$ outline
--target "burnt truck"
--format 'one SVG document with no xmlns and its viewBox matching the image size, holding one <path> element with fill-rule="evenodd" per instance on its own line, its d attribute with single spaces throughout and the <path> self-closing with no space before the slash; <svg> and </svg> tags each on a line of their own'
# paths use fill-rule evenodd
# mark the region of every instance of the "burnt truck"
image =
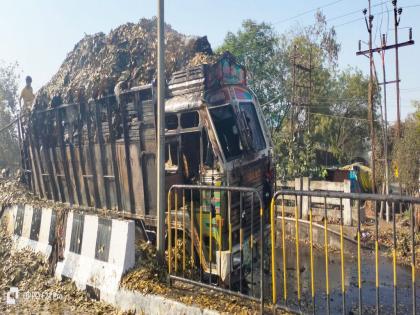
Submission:
<svg viewBox="0 0 420 315">
<path fill-rule="evenodd" d="M 48 108 L 33 111 L 26 134 L 27 156 L 24 160 L 31 189 L 42 198 L 68 203 L 74 207 L 104 209 L 109 213 L 136 220 L 152 239 L 157 224 L 156 207 L 156 85 L 152 83 L 148 85 L 133 87 L 118 94 L 87 100 L 80 94 L 77 102 L 69 104 L 52 103 Z M 173 74 L 168 84 L 165 106 L 166 170 L 166 190 L 176 184 L 254 187 L 268 200 L 271 190 L 271 166 L 272 144 L 258 100 L 247 86 L 246 71 L 231 54 L 225 53 L 214 63 L 190 67 Z M 247 218 L 241 218 L 240 207 L 250 200 L 240 200 L 239 194 L 215 193 L 211 196 L 186 192 L 187 205 L 193 204 L 196 219 L 200 210 L 204 213 L 203 221 L 210 222 L 214 216 L 210 213 L 215 210 L 219 220 L 227 222 L 227 207 L 230 207 L 231 244 L 227 246 L 228 232 L 226 225 L 212 233 L 209 228 L 202 230 L 204 239 L 215 238 L 216 244 L 222 237 L 224 250 L 229 246 L 234 253 L 238 252 L 240 240 L 249 238 L 252 233 L 250 221 L 254 221 L 252 226 L 257 227 L 260 219 L 260 208 L 253 200 Z M 198 234 L 198 222 L 193 219 L 193 224 L 184 225 L 188 238 L 197 253 L 204 250 L 194 236 Z M 207 271 L 212 259 L 206 253 L 201 267 Z M 214 197 L 220 199 L 215 208 L 205 199 Z M 178 214 L 169 211 L 174 223 Z M 177 206 L 183 206 L 180 197 Z M 174 229 L 182 229 L 178 224 Z"/>
</svg>

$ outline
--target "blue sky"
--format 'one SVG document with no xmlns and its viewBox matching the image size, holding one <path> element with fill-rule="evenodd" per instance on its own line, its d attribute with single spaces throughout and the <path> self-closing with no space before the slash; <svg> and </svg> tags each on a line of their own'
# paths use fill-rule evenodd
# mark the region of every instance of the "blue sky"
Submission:
<svg viewBox="0 0 420 315">
<path fill-rule="evenodd" d="M 128 22 L 134 22 L 143 17 L 151 17 L 156 15 L 156 0 L 76 0 L 68 1 L 46 0 L 2 0 L 0 15 L 0 59 L 8 62 L 17 61 L 20 65 L 23 77 L 27 74 L 33 75 L 35 90 L 46 83 L 57 70 L 67 54 L 84 35 L 99 32 L 107 32 L 119 25 Z M 313 12 L 307 12 L 322 6 L 330 25 L 335 25 L 339 40 L 342 44 L 342 51 L 339 58 L 340 67 L 354 66 L 368 73 L 368 58 L 355 56 L 359 39 L 367 41 L 366 27 L 362 18 L 362 9 L 367 6 L 367 0 L 298 0 L 292 1 L 266 0 L 166 0 L 166 21 L 180 32 L 193 35 L 207 35 L 213 47 L 220 45 L 228 31 L 235 31 L 239 29 L 242 21 L 249 18 L 258 21 L 272 22 L 278 32 L 283 32 L 298 24 L 302 26 L 313 23 Z M 414 99 L 420 100 L 420 61 L 420 43 L 416 43 L 420 33 L 420 0 L 399 0 L 398 5 L 404 7 L 400 27 L 413 27 L 413 35 L 416 45 L 400 49 L 400 64 L 402 112 L 403 117 L 413 110 L 409 102 Z M 379 34 L 389 32 L 389 41 L 393 43 L 393 12 L 389 12 L 389 19 L 386 10 L 392 8 L 391 0 L 372 0 L 376 43 L 379 44 Z M 390 84 L 388 91 L 389 120 L 395 120 L 395 86 Z M 395 75 L 395 66 L 394 55 L 390 50 L 387 54 L 387 75 L 389 80 L 393 80 Z M 400 41 L 408 40 L 408 29 L 400 29 Z M 375 63 L 380 70 L 380 60 L 377 55 Z"/>
</svg>

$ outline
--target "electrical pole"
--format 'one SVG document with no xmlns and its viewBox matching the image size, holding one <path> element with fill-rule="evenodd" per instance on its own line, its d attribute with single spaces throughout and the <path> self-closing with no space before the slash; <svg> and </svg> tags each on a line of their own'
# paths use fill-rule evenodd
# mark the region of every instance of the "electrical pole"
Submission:
<svg viewBox="0 0 420 315">
<path fill-rule="evenodd" d="M 382 49 L 381 53 L 383 80 L 384 114 L 383 132 L 384 142 L 385 176 L 385 194 L 389 196 L 389 169 L 388 148 L 388 129 L 387 124 L 388 126 L 387 113 L 387 88 L 385 60 L 385 54 L 386 50 Z M 390 220 L 390 210 L 389 203 L 385 202 L 386 214 L 386 221 L 389 222 Z M 384 33 L 382 36 L 382 48 L 386 47 L 386 37 Z"/>
<path fill-rule="evenodd" d="M 399 63 L 398 42 L 398 28 L 400 21 L 400 16 L 402 12 L 402 8 L 397 9 L 397 0 L 393 0 L 392 3 L 394 7 L 394 20 L 395 42 L 395 52 L 396 74 L 396 86 L 397 108 L 397 137 L 400 138 L 401 136 L 400 115 L 400 97 L 399 76 Z"/>
<path fill-rule="evenodd" d="M 384 52 L 385 50 L 394 49 L 396 50 L 396 80 L 392 81 L 385 81 L 385 71 L 384 74 L 384 88 L 386 88 L 386 85 L 392 83 L 396 83 L 397 97 L 397 133 L 398 139 L 401 135 L 400 124 L 400 90 L 399 85 L 400 81 L 399 74 L 399 67 L 398 48 L 412 45 L 415 43 L 412 37 L 412 28 L 409 29 L 409 40 L 401 43 L 398 42 L 398 27 L 400 20 L 400 16 L 402 12 L 402 8 L 397 8 L 397 0 L 393 0 L 392 3 L 394 5 L 395 33 L 395 45 L 386 45 L 386 41 L 384 44 L 384 39 L 381 46 L 373 49 L 372 48 L 370 39 L 369 45 L 369 50 L 362 51 L 360 41 L 359 42 L 359 50 L 355 55 L 362 55 L 366 56 L 368 53 L 370 58 L 373 52 Z M 367 26 L 369 31 L 370 26 L 370 37 L 371 39 L 371 21 L 369 25 L 365 17 Z M 383 60 L 383 72 L 385 67 Z M 384 95 L 386 103 L 386 91 Z M 400 184 L 400 192 L 401 194 L 401 182 Z M 363 13 L 366 14 L 366 8 Z M 389 184 L 387 184 L 388 188 L 389 193 Z M 387 114 L 385 108 L 385 115 Z M 389 218 L 387 214 L 387 221 Z M 387 146 L 387 143 L 384 144 Z"/>
<path fill-rule="evenodd" d="M 160 257 L 164 257 L 165 249 L 165 239 L 164 235 L 165 219 L 165 72 L 164 55 L 165 51 L 164 36 L 164 0 L 158 0 L 158 17 L 157 21 L 158 41 L 157 46 L 158 50 L 157 75 L 157 137 L 157 190 L 156 188 L 157 196 L 157 249 Z"/>
<path fill-rule="evenodd" d="M 372 35 L 373 21 L 374 17 L 371 13 L 371 2 L 372 1 L 368 0 L 368 12 L 366 9 L 363 11 L 369 35 L 369 55 L 370 71 L 368 91 L 368 117 L 370 126 L 371 148 L 371 164 L 372 174 L 371 172 L 372 180 L 372 192 L 376 194 L 376 185 L 375 181 L 376 177 L 375 158 L 376 155 L 375 150 L 375 133 L 373 117 L 374 117 L 373 94 L 373 63 L 372 40 Z M 368 18 L 366 18 L 366 12 L 368 14 Z"/>
<path fill-rule="evenodd" d="M 292 143 L 294 140 L 294 132 L 295 132 L 294 128 L 294 124 L 296 107 L 296 66 L 297 50 L 297 46 L 295 45 L 292 59 L 293 61 L 292 80 L 293 81 L 292 94 L 292 104 L 290 114 L 291 112 L 290 122 L 290 126 Z"/>
<path fill-rule="evenodd" d="M 305 127 L 309 136 L 310 132 L 309 119 L 310 113 L 309 115 L 311 100 L 312 78 L 312 48 L 310 49 L 309 58 L 309 66 L 301 60 L 305 58 L 302 54 L 298 54 L 297 47 L 295 44 L 292 59 L 292 79 L 293 83 L 292 90 L 292 96 L 290 114 L 290 121 L 291 139 L 289 156 L 289 160 L 294 163 L 296 159 L 295 154 L 296 150 L 292 150 L 293 144 L 296 144 L 297 151 L 301 151 L 305 145 L 304 142 Z"/>
</svg>

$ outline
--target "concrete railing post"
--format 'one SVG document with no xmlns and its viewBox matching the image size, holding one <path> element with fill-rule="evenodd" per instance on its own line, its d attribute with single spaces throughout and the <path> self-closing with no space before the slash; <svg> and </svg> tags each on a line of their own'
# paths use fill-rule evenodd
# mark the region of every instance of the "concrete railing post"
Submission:
<svg viewBox="0 0 420 315">
<path fill-rule="evenodd" d="M 350 199 L 343 199 L 343 217 L 344 225 L 351 226 L 352 224 L 352 214 L 351 203 Z M 350 193 L 351 191 L 351 181 L 349 180 L 344 180 L 343 185 L 343 191 L 346 193 Z"/>
</svg>

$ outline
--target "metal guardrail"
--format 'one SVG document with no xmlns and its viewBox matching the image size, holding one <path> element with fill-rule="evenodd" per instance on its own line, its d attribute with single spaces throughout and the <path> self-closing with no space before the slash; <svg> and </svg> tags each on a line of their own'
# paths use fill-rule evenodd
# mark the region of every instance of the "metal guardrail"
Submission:
<svg viewBox="0 0 420 315">
<path fill-rule="evenodd" d="M 192 185 L 173 185 L 168 192 L 167 232 L 168 242 L 168 269 L 170 279 L 187 283 L 259 302 L 262 314 L 264 307 L 264 272 L 263 267 L 264 259 L 264 221 L 263 202 L 259 191 L 253 188 Z M 244 259 L 244 246 L 246 239 L 245 220 L 250 226 L 250 232 L 247 236 L 250 244 L 251 258 L 251 287 L 248 294 L 243 286 L 243 279 L 245 271 L 243 267 Z M 254 242 L 259 244 L 259 293 L 254 292 Z M 226 253 L 229 260 L 229 284 L 222 283 L 222 257 Z M 233 216 L 235 211 L 239 211 L 239 244 L 233 238 L 234 232 L 238 227 L 237 223 L 233 226 Z M 186 276 L 187 268 L 191 269 L 198 265 L 200 276 L 195 278 Z M 239 263 L 238 270 L 234 270 L 235 265 L 233 260 L 234 250 L 239 245 Z M 239 194 L 239 208 L 232 209 L 232 194 Z M 239 271 L 239 289 L 235 289 L 232 284 L 232 276 Z M 179 239 L 182 243 L 182 257 L 173 257 L 172 250 L 174 246 L 175 256 L 178 252 Z M 188 235 L 190 240 L 189 248 L 191 265 L 187 266 L 187 247 Z M 194 195 L 200 193 L 198 209 L 198 213 L 194 210 L 198 207 Z M 254 223 L 254 214 L 259 215 L 259 225 Z M 217 274 L 219 280 L 216 285 L 212 279 Z M 221 200 L 226 202 L 223 215 Z M 227 229 L 224 225 L 223 218 L 227 218 Z M 214 270 L 212 265 L 214 261 L 213 257 L 217 259 Z M 208 285 L 204 280 L 204 275 L 208 276 Z M 198 252 L 198 262 L 196 258 L 194 252 Z M 228 194 L 222 199 L 222 193 Z M 178 233 L 183 234 L 178 239 Z M 250 201 L 247 208 L 246 201 Z M 180 269 L 178 264 L 183 264 Z"/>
<path fill-rule="evenodd" d="M 393 298 L 393 311 L 396 315 L 398 310 L 397 289 L 397 238 L 395 214 L 395 205 L 404 204 L 409 205 L 410 217 L 411 261 L 411 273 L 412 313 L 416 315 L 416 243 L 415 236 L 414 205 L 420 203 L 420 198 L 414 198 L 402 196 L 388 196 L 372 194 L 346 193 L 325 191 L 307 191 L 279 190 L 274 195 L 271 203 L 270 212 L 271 234 L 271 260 L 272 302 L 275 307 L 284 308 L 290 301 L 288 294 L 287 270 L 286 231 L 285 223 L 286 219 L 285 206 L 285 196 L 294 196 L 294 210 L 295 232 L 293 237 L 295 241 L 296 283 L 298 311 L 301 311 L 302 293 L 300 273 L 301 267 L 299 225 L 299 207 L 303 206 L 301 201 L 298 205 L 298 197 L 307 196 L 310 204 L 310 197 L 320 197 L 324 198 L 323 208 L 324 212 L 324 251 L 323 256 L 325 263 L 325 289 L 326 311 L 330 315 L 330 289 L 329 264 L 327 198 L 340 198 L 340 210 L 342 209 L 343 199 L 349 199 L 356 202 L 357 212 L 357 269 L 358 309 L 359 315 L 364 313 L 362 296 L 362 263 L 360 202 L 369 200 L 374 201 L 375 215 L 375 283 L 376 299 L 375 304 L 376 314 L 380 313 L 380 292 L 381 288 L 379 270 L 379 223 L 376 202 L 384 202 L 390 204 L 393 210 L 392 235 L 393 241 L 392 248 Z M 277 294 L 276 263 L 275 236 L 276 230 L 276 204 L 281 196 L 281 213 L 278 217 L 281 221 L 282 270 L 283 274 L 283 294 L 281 299 Z M 309 245 L 310 287 L 312 314 L 316 309 L 317 295 L 314 277 L 315 272 L 314 259 L 313 218 L 312 206 L 309 210 Z M 346 304 L 345 263 L 343 221 L 343 211 L 340 211 L 340 268 L 342 313 L 347 314 L 348 308 Z"/>
</svg>

